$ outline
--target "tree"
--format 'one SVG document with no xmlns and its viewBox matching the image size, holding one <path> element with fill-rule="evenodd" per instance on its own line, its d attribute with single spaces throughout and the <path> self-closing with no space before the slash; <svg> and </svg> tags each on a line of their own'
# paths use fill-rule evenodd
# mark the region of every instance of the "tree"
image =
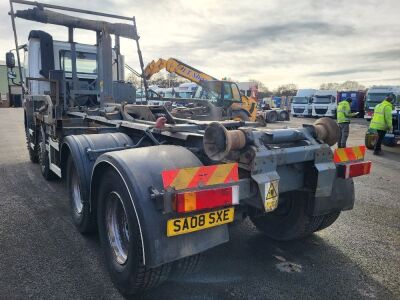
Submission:
<svg viewBox="0 0 400 300">
<path fill-rule="evenodd" d="M 268 93 L 270 92 L 267 86 L 262 82 L 258 80 L 254 79 L 249 79 L 249 82 L 256 84 L 258 88 L 258 92 L 261 93 Z"/>
<path fill-rule="evenodd" d="M 292 84 L 287 84 L 281 85 L 275 90 L 274 94 L 275 94 L 278 96 L 295 96 L 297 92 L 298 88 L 296 84 L 290 83 Z"/>
<path fill-rule="evenodd" d="M 356 81 L 346 81 L 340 85 L 340 90 L 365 90 L 365 86 L 361 84 Z"/>
<path fill-rule="evenodd" d="M 132 73 L 129 73 L 128 78 L 127 76 L 127 81 L 132 83 L 137 89 L 141 87 L 141 78 L 140 78 Z"/>
<path fill-rule="evenodd" d="M 365 88 L 366 87 L 362 85 L 356 81 L 346 81 L 342 83 L 324 83 L 320 85 L 320 89 L 333 90 L 364 90 Z"/>
</svg>

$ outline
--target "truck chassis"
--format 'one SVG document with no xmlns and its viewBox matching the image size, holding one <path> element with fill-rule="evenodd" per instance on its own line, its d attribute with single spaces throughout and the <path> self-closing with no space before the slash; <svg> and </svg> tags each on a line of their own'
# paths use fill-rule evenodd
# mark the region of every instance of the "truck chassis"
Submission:
<svg viewBox="0 0 400 300">
<path fill-rule="evenodd" d="M 363 154 L 336 162 L 331 147 L 338 139 L 338 127 L 332 119 L 324 118 L 301 128 L 273 130 L 258 128 L 254 124 L 240 121 L 192 121 L 173 117 L 165 107 L 112 102 L 112 93 L 105 88 L 110 86 L 109 66 L 112 62 L 106 59 L 110 54 L 109 33 L 123 34 L 137 41 L 138 53 L 143 75 L 143 67 L 135 22 L 128 27 L 102 22 L 100 28 L 95 21 L 75 18 L 47 10 L 47 8 L 121 18 L 117 16 L 19 0 L 11 0 L 11 16 L 18 50 L 14 18 L 19 17 L 35 21 L 93 30 L 98 33 L 99 79 L 105 82 L 96 92 L 100 100 L 99 106 L 89 107 L 75 105 L 73 96 L 83 91 L 74 90 L 73 80 L 77 80 L 76 72 L 72 76 L 72 93 L 67 93 L 65 87 L 65 74 L 51 70 L 47 78 L 27 78 L 27 80 L 48 80 L 51 92 L 47 95 L 32 95 L 27 88 L 24 97 L 24 117 L 30 161 L 39 163 L 43 177 L 48 180 L 58 177 L 65 179 L 69 195 L 72 219 L 77 229 L 82 233 L 98 232 L 112 281 L 122 294 L 129 295 L 140 293 L 162 282 L 170 275 L 191 272 L 198 262 L 201 253 L 229 240 L 228 224 L 249 217 L 256 227 L 271 238 L 284 241 L 301 238 L 330 226 L 338 217 L 341 211 L 352 209 L 354 202 L 354 187 L 352 177 L 369 173 L 370 162 L 363 162 Z M 31 5 L 35 9 L 14 12 L 13 3 Z M 76 61 L 72 60 L 72 70 L 76 69 Z"/>
</svg>

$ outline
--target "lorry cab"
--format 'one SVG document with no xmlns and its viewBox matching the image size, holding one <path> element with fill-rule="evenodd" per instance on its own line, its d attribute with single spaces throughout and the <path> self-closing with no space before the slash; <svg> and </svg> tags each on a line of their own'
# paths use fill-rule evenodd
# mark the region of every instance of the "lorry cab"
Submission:
<svg viewBox="0 0 400 300">
<path fill-rule="evenodd" d="M 176 94 L 178 98 L 192 98 L 196 89 L 198 85 L 195 83 L 181 83 L 176 90 Z"/>
<path fill-rule="evenodd" d="M 390 86 L 379 86 L 375 87 L 369 88 L 366 94 L 365 101 L 365 113 L 364 118 L 369 122 L 372 118 L 375 106 L 383 101 L 385 98 L 389 93 L 393 93 L 396 97 L 395 102 L 394 100 L 394 105 L 400 105 L 400 87 Z"/>
<path fill-rule="evenodd" d="M 312 116 L 315 117 L 336 117 L 337 105 L 336 101 L 337 97 L 337 91 L 335 90 L 318 90 L 313 97 L 312 110 Z"/>
<path fill-rule="evenodd" d="M 313 97 L 315 93 L 316 89 L 299 89 L 297 92 L 296 96 L 293 97 L 291 105 L 291 114 L 294 116 L 311 116 L 312 112 L 312 110 L 311 106 L 313 101 Z"/>
<path fill-rule="evenodd" d="M 37 95 L 50 94 L 50 82 L 46 80 L 41 81 L 36 79 L 49 79 L 49 71 L 63 71 L 67 91 L 72 84 L 73 80 L 72 71 L 72 44 L 68 42 L 53 40 L 52 36 L 46 32 L 38 30 L 32 30 L 29 35 L 28 42 L 24 55 L 24 81 L 27 82 L 27 89 L 31 95 Z M 83 106 L 93 106 L 98 105 L 98 93 L 95 92 L 101 88 L 101 84 L 98 79 L 97 46 L 86 44 L 74 43 L 76 54 L 76 68 L 78 88 L 75 95 L 77 104 Z M 135 97 L 134 89 L 132 84 L 123 82 L 124 75 L 123 62 L 122 57 L 119 64 L 114 63 L 112 67 L 112 77 L 113 83 L 118 85 L 122 90 L 127 91 L 120 85 L 129 85 L 128 95 L 122 97 L 132 103 Z M 113 49 L 112 54 L 113 61 L 117 61 L 115 52 Z M 118 92 L 116 88 L 114 98 L 118 101 Z M 30 80 L 26 80 L 26 78 L 37 78 Z"/>
</svg>

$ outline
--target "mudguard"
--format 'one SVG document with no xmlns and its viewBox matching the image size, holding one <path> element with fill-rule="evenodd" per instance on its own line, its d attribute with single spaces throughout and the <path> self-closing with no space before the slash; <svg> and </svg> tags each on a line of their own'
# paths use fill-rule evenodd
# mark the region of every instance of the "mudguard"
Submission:
<svg viewBox="0 0 400 300">
<path fill-rule="evenodd" d="M 68 156 L 71 156 L 77 169 L 83 201 L 89 201 L 91 176 L 93 168 L 97 157 L 104 153 L 118 149 L 119 150 L 122 148 L 132 146 L 133 143 L 130 137 L 123 133 L 106 133 L 102 134 L 70 135 L 65 138 L 61 148 L 61 156 L 62 176 L 65 176 L 65 168 Z"/>
<path fill-rule="evenodd" d="M 327 197 L 315 197 L 311 204 L 311 214 L 315 216 L 328 214 L 328 213 L 352 209 L 355 201 L 354 184 L 353 180 L 351 178 L 349 179 L 335 178 L 332 188 L 331 196 Z"/>
<path fill-rule="evenodd" d="M 172 237 L 167 237 L 166 233 L 167 227 L 167 220 L 176 217 L 175 213 L 166 214 L 156 208 L 156 202 L 151 198 L 150 187 L 162 192 L 163 187 L 161 171 L 180 168 L 201 166 L 202 164 L 196 156 L 184 147 L 169 145 L 163 145 L 117 151 L 101 155 L 97 160 L 93 171 L 91 189 L 91 200 L 97 199 L 96 190 L 101 175 L 106 168 L 112 168 L 118 172 L 128 189 L 139 225 L 142 237 L 143 249 L 143 260 L 146 266 L 154 267 L 196 254 L 228 241 L 229 237 L 227 224 L 204 230 Z"/>
</svg>

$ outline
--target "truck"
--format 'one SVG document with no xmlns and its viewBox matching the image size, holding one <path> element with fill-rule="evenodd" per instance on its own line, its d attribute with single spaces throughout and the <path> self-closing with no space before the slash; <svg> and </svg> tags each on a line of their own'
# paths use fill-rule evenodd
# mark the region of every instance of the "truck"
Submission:
<svg viewBox="0 0 400 300">
<path fill-rule="evenodd" d="M 360 114 L 356 115 L 361 118 L 365 117 L 364 116 L 365 110 L 365 95 L 366 95 L 365 91 L 360 90 L 358 91 L 339 91 L 337 95 L 338 95 L 337 100 L 337 104 L 342 101 L 350 97 L 352 99 L 351 106 L 351 112 L 353 113 L 357 112 Z"/>
<path fill-rule="evenodd" d="M 158 285 L 173 275 L 189 276 L 199 262 L 202 252 L 229 241 L 228 225 L 249 218 L 266 237 L 282 241 L 300 239 L 332 225 L 342 212 L 354 208 L 355 196 L 353 178 L 370 173 L 371 162 L 364 160 L 365 148 L 347 148 L 345 154 L 330 149 L 338 140 L 339 128 L 331 118 L 318 119 L 313 125 L 275 130 L 255 126 L 250 122 L 232 120 L 218 121 L 202 121 L 174 118 L 164 106 L 135 104 L 124 101 L 115 101 L 114 94 L 123 84 L 113 86 L 112 66 L 120 61 L 121 49 L 119 39 L 126 38 L 135 44 L 146 97 L 148 89 L 135 17 L 22 0 L 10 0 L 10 13 L 15 40 L 15 49 L 19 49 L 16 24 L 19 19 L 68 27 L 67 49 L 61 49 L 49 34 L 40 34 L 38 47 L 27 47 L 29 76 L 21 79 L 27 147 L 30 160 L 39 165 L 43 180 L 64 179 L 68 193 L 72 223 L 81 234 L 98 233 L 111 281 L 124 296 L 136 295 Z M 75 29 L 91 30 L 96 38 L 96 44 L 89 46 L 73 42 Z M 61 51 L 69 51 L 64 60 L 70 57 L 70 65 L 56 58 Z M 13 54 L 7 54 L 7 66 L 14 69 Z M 34 81 L 47 83 L 40 88 L 35 88 Z M 17 51 L 17 68 L 21 67 L 20 55 Z M 90 78 L 82 70 L 91 71 Z M 98 19 L 84 18 L 87 14 Z M 20 8 L 15 11 L 14 4 L 19 4 Z M 70 253 L 83 256 L 87 253 Z M 69 13 L 80 13 L 78 17 Z"/>
<path fill-rule="evenodd" d="M 375 106 L 383 101 L 386 96 L 390 93 L 392 93 L 398 98 L 400 98 L 400 86 L 373 86 L 367 90 L 365 100 L 365 111 L 364 118 L 369 122 L 372 118 Z"/>
<path fill-rule="evenodd" d="M 313 98 L 311 108 L 312 106 L 312 116 L 315 117 L 331 117 L 336 118 L 337 105 L 336 101 L 337 97 L 337 91 L 335 90 L 317 90 L 314 95 Z"/>
<path fill-rule="evenodd" d="M 296 94 L 297 95 L 293 97 L 291 104 L 291 113 L 294 117 L 298 116 L 311 117 L 312 115 L 312 100 L 314 95 L 316 91 L 315 89 L 299 89 Z"/>
<path fill-rule="evenodd" d="M 195 91 L 198 86 L 196 83 L 192 83 L 188 82 L 189 83 L 181 83 L 176 90 L 178 98 L 192 98 L 193 95 Z"/>
</svg>

